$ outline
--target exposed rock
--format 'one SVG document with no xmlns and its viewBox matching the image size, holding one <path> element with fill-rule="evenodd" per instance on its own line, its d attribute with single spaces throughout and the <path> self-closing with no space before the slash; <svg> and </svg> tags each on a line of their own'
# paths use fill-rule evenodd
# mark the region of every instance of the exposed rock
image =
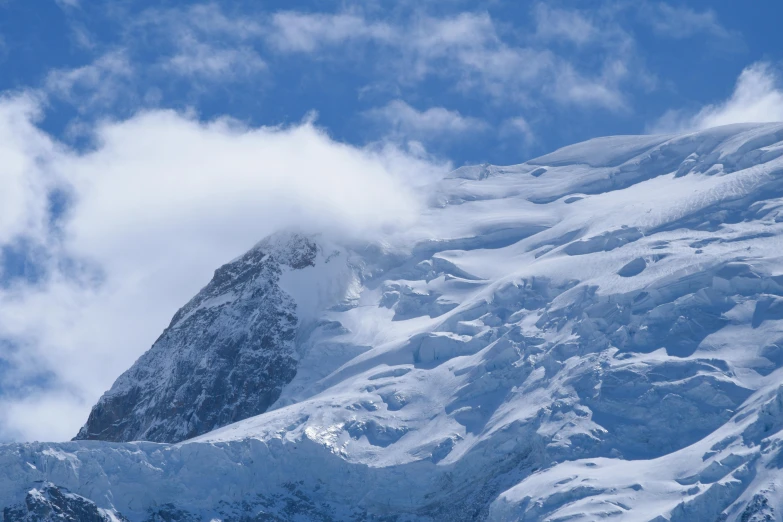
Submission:
<svg viewBox="0 0 783 522">
<path fill-rule="evenodd" d="M 170 325 L 155 343 L 103 396 L 93 409 L 86 424 L 75 438 L 114 441 L 146 440 L 160 442 L 177 442 L 205 433 L 218 427 L 262 413 L 278 398 L 282 389 L 296 374 L 296 361 L 293 343 L 297 325 L 296 304 L 278 285 L 282 270 L 298 270 L 312 265 L 317 251 L 316 243 L 298 234 L 279 234 L 269 238 L 238 259 L 217 269 L 211 282 L 175 315 Z"/>
<path fill-rule="evenodd" d="M 3 509 L 3 522 L 122 522 L 126 520 L 123 516 L 113 511 L 98 508 L 95 503 L 81 496 L 68 492 L 65 488 L 60 488 L 51 483 L 44 483 L 39 486 L 28 491 L 22 504 Z"/>
</svg>

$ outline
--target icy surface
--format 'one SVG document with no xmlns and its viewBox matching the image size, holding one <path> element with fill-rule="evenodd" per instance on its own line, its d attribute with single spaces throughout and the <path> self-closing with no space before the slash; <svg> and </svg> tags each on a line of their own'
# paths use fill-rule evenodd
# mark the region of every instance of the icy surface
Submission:
<svg viewBox="0 0 783 522">
<path fill-rule="evenodd" d="M 603 138 L 565 148 L 522 165 L 463 167 L 429 188 L 429 205 L 416 226 L 363 245 L 280 233 L 232 264 L 269 259 L 253 252 L 277 252 L 273 271 L 251 270 L 253 283 L 246 288 L 233 268 L 225 286 L 214 281 L 179 313 L 161 339 L 95 407 L 105 409 L 113 396 L 147 396 L 103 423 L 91 420 L 84 430 L 94 438 L 178 441 L 193 435 L 192 414 L 211 421 L 195 431 L 202 435 L 176 444 L 81 441 L 62 444 L 14 444 L 0 447 L 0 505 L 22 510 L 29 492 L 46 483 L 127 520 L 247 520 L 740 521 L 783 521 L 783 124 L 727 126 L 688 135 Z M 141 370 L 194 359 L 193 350 L 216 354 L 215 343 L 202 337 L 205 313 L 222 340 L 244 330 L 267 331 L 270 320 L 256 321 L 257 311 L 284 317 L 282 332 L 251 365 L 284 356 L 290 373 L 269 371 L 254 385 L 280 388 L 259 414 L 231 424 L 231 417 L 258 394 L 237 394 L 225 377 L 201 380 L 184 373 L 178 384 L 193 392 L 180 405 L 164 392 L 172 381 L 149 376 Z M 307 264 L 286 255 L 292 237 L 311 246 Z M 214 389 L 210 403 L 195 399 L 199 389 Z M 238 351 L 249 350 L 251 335 L 238 343 Z"/>
</svg>

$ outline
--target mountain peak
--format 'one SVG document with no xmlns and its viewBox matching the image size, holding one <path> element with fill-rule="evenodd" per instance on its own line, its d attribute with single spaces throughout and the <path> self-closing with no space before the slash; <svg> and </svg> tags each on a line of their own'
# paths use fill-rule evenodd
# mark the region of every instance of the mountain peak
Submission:
<svg viewBox="0 0 783 522">
<path fill-rule="evenodd" d="M 282 232 L 265 239 L 244 255 L 216 270 L 212 279 L 195 297 L 176 313 L 170 324 L 150 350 L 137 361 L 98 402 L 76 439 L 96 439 L 118 441 L 145 440 L 175 442 L 204 433 L 222 425 L 264 412 L 278 397 L 284 385 L 292 379 L 297 369 L 293 341 L 297 324 L 295 301 L 278 286 L 282 272 L 313 266 L 318 247 L 312 239 L 298 233 Z"/>
</svg>

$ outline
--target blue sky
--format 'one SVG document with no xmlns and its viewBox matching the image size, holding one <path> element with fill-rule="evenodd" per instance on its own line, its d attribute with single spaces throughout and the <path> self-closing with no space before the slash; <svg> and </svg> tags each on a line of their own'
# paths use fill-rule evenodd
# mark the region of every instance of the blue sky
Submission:
<svg viewBox="0 0 783 522">
<path fill-rule="evenodd" d="M 418 141 L 429 151 L 457 164 L 485 162 L 507 165 L 564 145 L 599 135 L 645 133 L 668 111 L 696 112 L 705 105 L 727 99 L 743 69 L 759 61 L 778 66 L 783 47 L 776 23 L 783 11 L 777 2 L 548 2 L 326 2 L 318 1 L 213 3 L 125 1 L 111 3 L 70 0 L 35 2 L 5 0 L 0 6 L 0 90 L 41 89 L 48 101 L 43 127 L 57 136 L 78 143 L 80 125 L 95 118 L 124 117 L 142 108 L 192 109 L 204 120 L 228 114 L 251 125 L 274 125 L 298 122 L 315 110 L 318 124 L 338 140 L 361 145 L 380 140 Z"/>
<path fill-rule="evenodd" d="M 215 268 L 237 256 L 266 235 L 283 227 L 359 239 L 413 226 L 423 206 L 420 187 L 462 164 L 514 164 L 574 142 L 604 135 L 686 131 L 737 122 L 783 120 L 782 39 L 779 28 L 783 7 L 779 2 L 636 2 L 387 1 L 187 2 L 52 0 L 0 0 L 0 307 L 0 440 L 61 440 L 73 437 L 100 394 L 152 344 L 175 312 L 207 282 Z"/>
</svg>

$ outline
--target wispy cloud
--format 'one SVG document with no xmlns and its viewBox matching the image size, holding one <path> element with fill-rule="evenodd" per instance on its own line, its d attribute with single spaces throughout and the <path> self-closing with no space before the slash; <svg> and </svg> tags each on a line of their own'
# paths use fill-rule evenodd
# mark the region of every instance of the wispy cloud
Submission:
<svg viewBox="0 0 783 522">
<path fill-rule="evenodd" d="M 537 142 L 536 137 L 532 127 L 528 121 L 523 116 L 517 116 L 505 120 L 500 127 L 500 136 L 507 139 L 510 138 L 516 141 L 521 137 L 524 145 L 529 146 Z"/>
<path fill-rule="evenodd" d="M 142 27 L 176 35 L 183 33 L 191 33 L 195 32 L 207 36 L 219 36 L 226 37 L 236 40 L 245 40 L 261 36 L 266 33 L 266 26 L 255 17 L 235 15 L 229 15 L 216 3 L 191 4 L 184 8 L 151 8 L 144 11 L 130 24 L 132 29 Z"/>
<path fill-rule="evenodd" d="M 187 77 L 194 77 L 226 81 L 238 76 L 245 76 L 262 71 L 267 68 L 266 62 L 252 49 L 246 46 L 235 48 L 221 48 L 197 41 L 192 41 L 188 45 L 187 38 L 180 42 L 178 53 L 166 60 L 162 65 L 165 69 Z"/>
<path fill-rule="evenodd" d="M 536 21 L 536 31 L 525 45 L 513 44 L 505 40 L 491 16 L 485 12 L 466 12 L 440 17 L 417 14 L 403 23 L 389 24 L 371 20 L 360 14 L 314 14 L 293 12 L 279 13 L 273 19 L 273 29 L 267 37 L 276 51 L 306 53 L 319 57 L 332 56 L 334 46 L 365 41 L 377 45 L 383 57 L 378 73 L 387 74 L 393 82 L 412 85 L 434 76 L 453 80 L 456 88 L 464 92 L 481 93 L 505 102 L 526 103 L 533 97 L 545 96 L 558 103 L 617 110 L 627 107 L 621 88 L 622 84 L 629 81 L 630 75 L 616 74 L 618 62 L 626 71 L 636 66 L 633 59 L 633 45 L 629 43 L 630 37 L 613 24 L 596 25 L 579 11 L 550 8 L 539 4 L 533 11 Z M 601 44 L 591 51 L 591 63 L 597 58 L 606 61 L 599 75 L 578 66 L 579 62 L 548 47 L 549 42 L 563 39 L 579 44 L 595 41 Z"/>
<path fill-rule="evenodd" d="M 79 67 L 57 69 L 48 73 L 41 89 L 47 94 L 70 103 L 86 118 L 97 110 L 119 109 L 125 115 L 139 109 L 158 106 L 162 90 L 185 85 L 193 93 L 207 92 L 206 85 L 218 83 L 224 84 L 254 79 L 268 70 L 267 64 L 255 47 L 264 32 L 262 25 L 256 21 L 239 16 L 228 16 L 217 4 L 199 4 L 183 9 L 148 9 L 129 19 L 119 37 L 110 47 L 100 44 L 77 22 L 71 22 L 72 37 L 77 46 L 92 52 L 96 56 L 93 61 Z"/>
<path fill-rule="evenodd" d="M 364 114 L 383 126 L 391 137 L 400 137 L 425 141 L 436 139 L 453 138 L 468 134 L 482 132 L 487 129 L 487 123 L 477 118 L 464 116 L 457 111 L 439 107 L 433 107 L 420 111 L 401 100 L 393 100 L 385 106 L 368 111 Z"/>
<path fill-rule="evenodd" d="M 487 13 L 459 13 L 459 14 L 441 18 L 429 17 L 422 17 L 416 20 L 409 33 L 402 35 L 403 43 L 407 43 L 410 47 L 424 57 L 440 58 L 446 56 L 455 51 L 486 49 L 498 46 L 501 42 L 492 19 Z"/>
<path fill-rule="evenodd" d="M 548 40 L 566 41 L 581 45 L 600 37 L 600 32 L 591 20 L 583 13 L 576 10 L 570 10 L 553 8 L 544 4 L 538 4 L 533 11 L 536 23 L 536 36 Z"/>
<path fill-rule="evenodd" d="M 766 62 L 758 62 L 744 69 L 738 79 L 733 92 L 729 98 L 724 101 L 707 105 L 695 112 L 688 112 L 680 110 L 670 110 L 649 128 L 651 132 L 670 132 L 701 129 L 735 123 L 762 122 L 776 122 L 783 121 L 783 83 L 779 74 L 772 65 Z"/>
<path fill-rule="evenodd" d="M 96 43 L 93 37 L 83 24 L 76 23 L 71 23 L 70 32 L 71 41 L 77 48 L 86 49 L 95 49 Z"/>
<path fill-rule="evenodd" d="M 47 204 L 41 196 L 47 192 L 53 181 L 53 175 L 39 176 L 38 171 L 40 164 L 47 164 L 57 151 L 55 143 L 47 136 L 40 133 L 34 123 L 42 116 L 41 100 L 28 92 L 12 96 L 0 95 L 0 179 L 3 189 L 0 193 L 0 246 L 12 243 L 24 235 L 31 236 L 40 241 L 45 231 L 44 223 L 47 213 Z"/>
<path fill-rule="evenodd" d="M 692 120 L 695 127 L 700 128 L 705 128 L 732 123 L 749 122 L 768 122 L 783 121 L 783 85 L 779 76 L 769 63 L 757 63 L 743 70 L 739 77 L 732 96 L 724 102 L 718 104 L 706 106 L 696 114 Z"/>
<path fill-rule="evenodd" d="M 559 64 L 550 95 L 565 104 L 603 107 L 611 110 L 618 111 L 627 109 L 627 102 L 620 88 L 621 83 L 625 79 L 629 72 L 623 62 L 618 60 L 612 63 L 606 63 L 601 74 L 593 77 L 585 77 L 575 69 L 572 64 L 565 62 Z"/>
<path fill-rule="evenodd" d="M 664 2 L 644 4 L 641 10 L 642 18 L 659 35 L 671 38 L 680 39 L 690 38 L 699 35 L 705 35 L 720 39 L 732 40 L 740 38 L 737 34 L 725 28 L 720 22 L 716 13 L 710 9 L 700 11 L 684 6 L 673 6 Z"/>
<path fill-rule="evenodd" d="M 80 0 L 55 0 L 56 3 L 62 8 L 76 8 L 80 7 Z"/>
<path fill-rule="evenodd" d="M 339 45 L 351 41 L 359 41 L 363 40 L 385 42 L 391 42 L 399 36 L 394 28 L 385 23 L 368 21 L 364 17 L 349 13 L 333 14 L 314 14 L 289 11 L 275 13 L 271 19 L 271 23 L 266 38 L 277 49 L 288 52 L 312 52 L 320 49 L 325 46 Z"/>
<path fill-rule="evenodd" d="M 266 62 L 254 47 L 254 43 L 265 31 L 264 27 L 255 19 L 239 16 L 229 16 L 216 4 L 197 4 L 184 9 L 151 9 L 144 12 L 130 26 L 125 45 L 131 49 L 134 45 L 134 40 L 140 37 L 157 46 L 158 64 L 165 71 L 193 79 L 229 82 L 266 70 Z"/>
<path fill-rule="evenodd" d="M 617 12 L 610 9 L 574 9 L 538 3 L 532 7 L 529 27 L 512 32 L 485 11 L 446 10 L 447 14 L 434 15 L 426 9 L 399 9 L 394 16 L 380 16 L 377 9 L 355 7 L 337 12 L 311 12 L 291 11 L 238 13 L 213 2 L 178 8 L 152 8 L 122 18 L 125 29 L 114 49 L 95 49 L 104 54 L 87 66 L 51 74 L 47 89 L 60 94 L 72 92 L 70 99 L 88 107 L 109 99 L 113 93 L 133 93 L 137 101 L 148 98 L 141 84 L 165 90 L 167 85 L 187 86 L 197 97 L 211 85 L 274 78 L 278 63 L 292 55 L 312 60 L 315 68 L 326 62 L 335 69 L 367 77 L 375 92 L 387 92 L 398 98 L 429 81 L 445 82 L 451 92 L 466 98 L 479 98 L 490 104 L 512 104 L 518 108 L 544 107 L 548 104 L 616 112 L 631 110 L 629 90 L 636 87 L 648 88 L 650 75 L 639 58 L 633 37 L 622 28 Z M 153 52 L 154 62 L 141 64 Z M 134 74 L 138 76 L 135 84 L 129 84 Z M 95 87 L 93 95 L 87 92 L 90 85 Z"/>
<path fill-rule="evenodd" d="M 72 69 L 54 70 L 47 75 L 44 86 L 47 93 L 71 102 L 81 110 L 86 110 L 99 106 L 109 105 L 128 92 L 127 87 L 134 74 L 134 69 L 126 54 L 122 51 L 111 51 L 97 58 L 93 63 Z"/>
</svg>

